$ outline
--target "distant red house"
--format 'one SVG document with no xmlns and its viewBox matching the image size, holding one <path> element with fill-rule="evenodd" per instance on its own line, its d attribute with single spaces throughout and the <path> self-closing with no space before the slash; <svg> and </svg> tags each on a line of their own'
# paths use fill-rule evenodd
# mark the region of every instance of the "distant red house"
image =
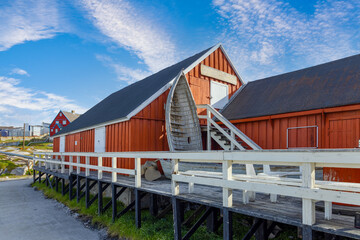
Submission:
<svg viewBox="0 0 360 240">
<path fill-rule="evenodd" d="M 50 136 L 52 136 L 58 132 L 64 127 L 68 125 L 68 124 L 72 122 L 80 116 L 81 115 L 74 112 L 75 111 L 68 112 L 60 110 L 58 114 L 57 114 L 55 118 L 50 125 Z"/>
</svg>

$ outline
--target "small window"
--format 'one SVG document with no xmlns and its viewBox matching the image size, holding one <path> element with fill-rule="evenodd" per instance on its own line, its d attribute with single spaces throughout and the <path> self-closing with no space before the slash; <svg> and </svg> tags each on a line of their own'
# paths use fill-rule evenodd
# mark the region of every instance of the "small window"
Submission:
<svg viewBox="0 0 360 240">
<path fill-rule="evenodd" d="M 287 148 L 318 148 L 318 126 L 314 125 L 316 126 L 309 126 L 291 127 L 287 128 Z"/>
<path fill-rule="evenodd" d="M 51 132 L 53 132 L 53 129 L 51 129 Z"/>
<path fill-rule="evenodd" d="M 59 124 L 59 121 L 56 121 L 57 124 Z"/>
<path fill-rule="evenodd" d="M 66 120 L 63 120 L 63 125 L 65 125 L 67 123 Z"/>
<path fill-rule="evenodd" d="M 62 113 L 60 113 L 59 115 L 61 118 L 62 114 Z"/>
<path fill-rule="evenodd" d="M 58 131 L 58 129 L 55 129 L 56 134 Z"/>
</svg>

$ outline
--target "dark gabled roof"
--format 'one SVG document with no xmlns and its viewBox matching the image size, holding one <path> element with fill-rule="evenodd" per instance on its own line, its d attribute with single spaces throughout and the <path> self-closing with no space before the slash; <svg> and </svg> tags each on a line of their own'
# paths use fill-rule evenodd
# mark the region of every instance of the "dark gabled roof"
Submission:
<svg viewBox="0 0 360 240">
<path fill-rule="evenodd" d="M 285 113 L 319 109 L 360 103 L 360 55 L 357 55 L 296 71 L 247 83 L 224 109 L 222 113 L 225 117 L 231 120 L 271 115 Z"/>
<path fill-rule="evenodd" d="M 73 122 L 58 132 L 55 136 L 89 127 L 114 120 L 127 117 L 130 113 L 152 96 L 163 87 L 176 77 L 180 71 L 187 68 L 212 48 L 209 48 L 186 59 L 162 70 L 140 81 L 134 83 L 118 91 L 113 93 L 83 114 Z"/>
<path fill-rule="evenodd" d="M 81 114 L 74 113 L 72 112 L 62 111 L 62 112 L 69 121 L 72 122 L 78 118 Z"/>
</svg>

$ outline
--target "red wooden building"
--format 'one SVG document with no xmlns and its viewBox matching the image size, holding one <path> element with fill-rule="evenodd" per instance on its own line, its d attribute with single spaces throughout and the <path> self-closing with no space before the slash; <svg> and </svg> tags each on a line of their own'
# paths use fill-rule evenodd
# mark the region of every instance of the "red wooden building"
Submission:
<svg viewBox="0 0 360 240">
<path fill-rule="evenodd" d="M 111 152 L 134 151 L 168 151 L 168 146 L 165 125 L 165 104 L 169 90 L 179 72 L 183 69 L 190 86 L 196 104 L 210 104 L 219 109 L 224 108 L 221 113 L 263 149 L 310 148 L 354 148 L 359 146 L 360 130 L 360 55 L 350 57 L 308 68 L 244 84 L 222 46 L 219 44 L 160 71 L 112 94 L 89 110 L 75 121 L 54 136 L 54 151 L 67 152 Z M 345 181 L 360 182 L 360 175 L 355 170 L 339 169 L 324 169 L 325 180 L 336 180 L 340 178 Z M 134 168 L 133 159 L 118 159 L 118 168 Z M 110 159 L 104 159 L 104 166 L 110 166 Z"/>
<path fill-rule="evenodd" d="M 78 118 L 78 119 L 55 135 L 54 142 L 54 152 L 110 152 L 133 151 L 169 151 L 165 127 L 165 104 L 170 87 L 181 70 L 186 74 L 196 104 L 211 104 L 220 110 L 243 83 L 240 77 L 222 46 L 218 44 L 150 76 L 110 95 Z M 117 167 L 130 168 L 134 167 L 133 159 L 118 159 Z M 103 159 L 103 166 L 110 166 L 110 159 Z M 95 164 L 95 160 L 91 160 L 91 164 Z"/>
<path fill-rule="evenodd" d="M 80 116 L 81 115 L 74 112 L 75 111 L 68 112 L 60 110 L 58 114 L 57 114 L 55 118 L 50 125 L 50 136 L 52 136 L 59 132 L 62 128 L 66 126 L 72 122 Z"/>
<path fill-rule="evenodd" d="M 312 67 L 247 83 L 236 94 L 222 112 L 233 124 L 264 149 L 316 148 L 359 148 L 360 141 L 360 54 L 350 57 Z M 360 172 L 356 169 L 329 169 L 324 169 L 324 180 L 340 180 L 352 182 L 360 182 Z"/>
</svg>

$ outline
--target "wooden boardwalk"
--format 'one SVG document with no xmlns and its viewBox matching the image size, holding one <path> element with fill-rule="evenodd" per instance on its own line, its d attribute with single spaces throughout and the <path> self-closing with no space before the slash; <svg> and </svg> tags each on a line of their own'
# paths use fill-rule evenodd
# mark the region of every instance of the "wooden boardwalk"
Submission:
<svg viewBox="0 0 360 240">
<path fill-rule="evenodd" d="M 112 181 L 112 174 L 104 171 L 102 178 L 98 180 L 98 175 L 97 171 L 90 171 L 89 176 L 85 176 L 84 170 L 79 173 L 74 171 L 69 175 L 69 169 L 65 169 L 62 174 L 60 170 L 51 170 L 48 168 L 35 166 L 33 170 L 63 179 L 69 180 L 70 176 L 90 179 L 94 181 L 99 181 L 105 184 L 112 184 L 120 187 L 124 187 L 152 194 L 174 198 L 184 201 L 203 205 L 214 208 L 223 209 L 223 195 L 222 188 L 218 187 L 212 187 L 200 185 L 195 185 L 192 193 L 188 193 L 188 184 L 184 183 L 179 183 L 180 190 L 178 195 L 174 196 L 172 193 L 171 181 L 164 178 L 151 182 L 141 179 L 141 187 L 135 187 L 135 176 L 126 176 L 118 174 L 116 183 Z M 243 191 L 233 190 L 233 206 L 229 208 L 229 211 L 257 218 L 291 225 L 299 227 L 303 227 L 302 218 L 302 202 L 301 198 L 278 196 L 276 203 L 271 202 L 268 194 L 257 193 L 255 201 L 251 201 L 245 205 L 242 201 L 243 197 Z M 324 220 L 324 212 L 316 210 L 316 223 L 310 227 L 313 230 L 351 238 L 360 239 L 360 229 L 354 228 L 354 216 L 348 216 L 333 214 L 331 220 Z"/>
</svg>

